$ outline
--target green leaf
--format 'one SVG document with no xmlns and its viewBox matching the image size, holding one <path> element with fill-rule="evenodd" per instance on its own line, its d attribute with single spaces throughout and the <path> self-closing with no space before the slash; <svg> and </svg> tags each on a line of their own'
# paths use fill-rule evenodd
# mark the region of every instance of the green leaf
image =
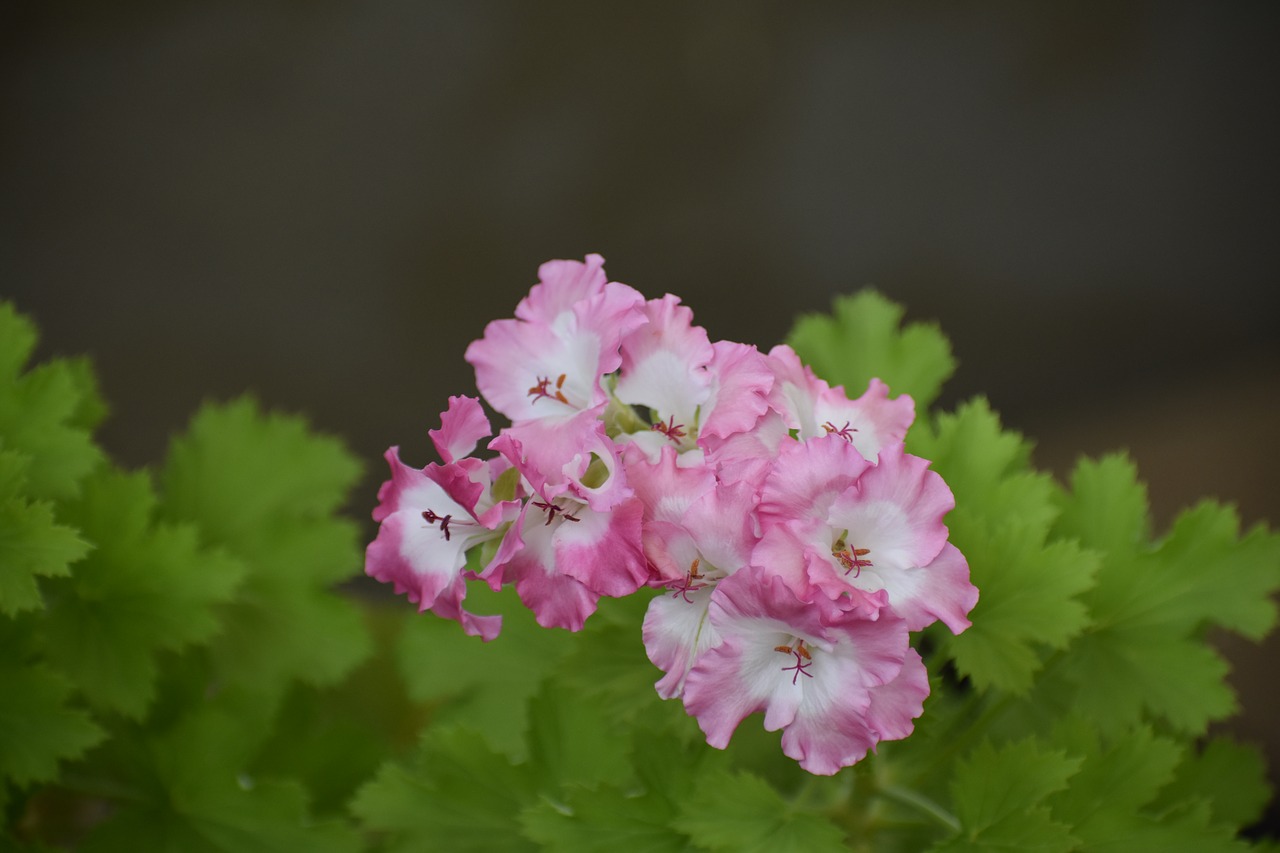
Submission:
<svg viewBox="0 0 1280 853">
<path fill-rule="evenodd" d="M 393 763 L 385 764 L 376 777 L 358 792 L 350 808 L 371 829 L 391 834 L 390 851 L 417 851 L 427 849 L 458 851 L 530 851 L 535 849 L 521 833 L 518 815 L 534 800 L 534 781 L 526 767 L 514 765 L 506 756 L 494 750 L 479 733 L 463 729 L 434 727 L 427 732 L 414 762 L 408 767 Z"/>
<path fill-rule="evenodd" d="M 287 853 L 294 850 L 351 853 L 361 848 L 358 836 L 344 820 L 313 818 L 308 809 L 305 789 L 293 779 L 256 777 L 249 766 L 257 741 L 245 728 L 256 728 L 257 721 L 246 723 L 243 706 L 226 700 L 226 692 L 212 698 L 193 706 L 170 726 L 123 726 L 109 744 L 79 771 L 82 779 L 92 783 L 89 790 L 115 801 L 110 818 L 95 829 L 78 849 L 94 851 L 137 850 L 206 853 Z"/>
<path fill-rule="evenodd" d="M 1073 850 L 1079 841 L 1071 835 L 1070 827 L 1055 821 L 1045 803 L 1049 796 L 1063 789 L 1081 764 L 1081 759 L 1068 756 L 1065 752 L 1044 750 L 1033 738 L 996 748 L 985 742 L 958 763 L 951 787 L 957 817 L 963 827 L 957 837 L 935 848 L 939 850 L 1011 850 L 1064 851 Z"/>
<path fill-rule="evenodd" d="M 174 518 L 197 521 L 213 542 L 250 550 L 275 540 L 281 520 L 326 520 L 342 502 L 361 469 L 337 440 L 311 433 L 303 419 L 279 414 L 262 414 L 252 400 L 246 398 L 226 405 L 205 405 L 192 421 L 185 435 L 173 441 L 161 481 L 167 504 L 166 513 Z M 350 571 L 358 566 L 346 564 Z"/>
<path fill-rule="evenodd" d="M 1113 847 L 1148 832 L 1155 819 L 1140 812 L 1173 777 L 1173 771 L 1182 758 L 1183 749 L 1171 739 L 1157 737 L 1145 726 L 1129 732 L 1104 749 L 1091 721 L 1075 717 L 1056 739 L 1071 752 L 1084 758 L 1079 772 L 1072 778 L 1070 787 L 1050 797 L 1054 818 L 1072 826 L 1072 831 L 1089 849 Z"/>
<path fill-rule="evenodd" d="M 971 678 L 978 689 L 997 688 L 1021 694 L 1031 687 L 1033 676 L 1041 667 L 1040 645 L 1061 649 L 1089 623 L 1088 612 L 1075 597 L 1090 587 L 1097 564 L 1096 556 L 1065 540 L 1043 544 L 1043 534 L 1033 526 L 1008 523 L 991 536 L 974 528 L 963 541 L 955 540 L 969 561 L 972 582 L 980 589 L 980 599 L 970 615 L 973 626 L 960 635 L 947 640 L 949 653 L 954 656 L 958 670 Z"/>
<path fill-rule="evenodd" d="M 1238 517 L 1233 509 L 1205 501 L 1179 515 L 1169 536 L 1143 566 L 1151 580 L 1144 585 L 1141 613 L 1129 612 L 1125 616 L 1132 620 L 1191 630 L 1208 622 L 1260 641 L 1276 624 L 1277 610 L 1273 595 L 1280 587 L 1280 537 L 1259 526 L 1240 539 Z"/>
<path fill-rule="evenodd" d="M 355 853 L 363 848 L 360 839 L 351 829 L 335 821 L 314 823 L 306 816 L 306 793 L 298 783 L 236 781 L 234 777 L 220 777 L 205 784 L 197 791 L 184 792 L 170 810 L 162 807 L 127 807 L 93 833 L 79 849 L 92 853 L 129 850 L 145 850 L 160 853 L 291 853 L 304 850 L 308 853 Z"/>
<path fill-rule="evenodd" d="M 1132 554 L 1145 545 L 1149 536 L 1150 524 L 1145 486 L 1138 481 L 1136 467 L 1122 454 L 1111 454 L 1098 461 L 1082 459 L 1073 471 L 1071 499 L 1064 501 L 1064 507 L 1055 529 L 1058 536 L 1076 538 L 1087 546 L 1114 555 Z"/>
<path fill-rule="evenodd" d="M 689 837 L 669 826 L 673 811 L 665 799 L 651 792 L 633 795 L 613 786 L 606 785 L 596 789 L 574 788 L 569 791 L 563 803 L 543 799 L 523 812 L 521 822 L 527 836 L 551 853 L 584 853 L 588 851 L 625 851 L 629 853 L 685 853 L 689 848 Z"/>
<path fill-rule="evenodd" d="M 0 790 L 6 778 L 19 785 L 53 779 L 57 774 L 59 760 L 74 759 L 101 740 L 104 734 L 85 712 L 68 706 L 71 684 L 42 664 L 23 666 L 11 660 L 0 661 Z"/>
<path fill-rule="evenodd" d="M 78 398 L 76 407 L 69 417 L 69 425 L 91 432 L 106 418 L 109 412 L 109 407 L 101 395 L 96 373 L 91 360 L 85 357 L 62 359 L 61 363 L 77 393 Z"/>
<path fill-rule="evenodd" d="M 1094 587 L 1083 597 L 1094 619 L 1046 683 L 1039 702 L 1068 701 L 1083 713 L 1093 714 L 1104 732 L 1116 734 L 1147 719 L 1161 720 L 1188 734 L 1202 734 L 1210 721 L 1223 718 L 1236 709 L 1234 695 L 1224 680 L 1228 667 L 1203 638 L 1206 625 L 1217 624 L 1259 638 L 1275 623 L 1276 611 L 1270 596 L 1280 585 L 1280 539 L 1259 528 L 1240 540 L 1235 512 L 1207 502 L 1181 515 L 1169 537 L 1154 550 L 1143 541 L 1146 527 L 1145 496 L 1131 465 L 1114 457 L 1101 463 L 1082 463 L 1075 478 L 1077 492 L 1066 501 L 1058 529 L 1061 534 L 1079 537 L 1085 544 L 1108 549 Z"/>
<path fill-rule="evenodd" d="M 66 577 L 70 572 L 70 564 L 83 557 L 89 550 L 89 545 L 82 540 L 75 529 L 55 523 L 52 507 L 46 502 L 29 503 L 20 496 L 25 480 L 26 458 L 15 453 L 0 450 L 0 568 L 0 614 L 11 616 L 22 610 L 40 609 L 43 605 L 36 577 Z"/>
<path fill-rule="evenodd" d="M 662 673 L 649 663 L 643 645 L 641 624 L 654 591 L 642 590 L 621 599 L 602 599 L 598 610 L 578 635 L 560 670 L 559 677 L 573 694 L 591 697 L 618 726 L 632 726 L 643 721 L 647 725 L 663 729 L 673 718 L 678 722 L 691 722 L 683 713 L 673 714 L 672 703 L 658 701 L 654 685 Z"/>
<path fill-rule="evenodd" d="M 787 853 L 817 853 L 821 851 L 845 851 L 844 832 L 822 816 L 796 808 L 767 783 L 754 775 L 740 772 L 714 771 L 699 781 L 700 795 L 689 798 L 681 804 L 674 827 L 689 835 L 695 845 L 709 850 L 739 853 Z"/>
<path fill-rule="evenodd" d="M 38 338 L 34 325 L 22 315 L 18 314 L 12 304 L 6 301 L 0 301 L 0 386 L 7 384 L 17 377 L 31 356 Z"/>
<path fill-rule="evenodd" d="M 1222 738 L 1216 738 L 1207 742 L 1202 749 L 1189 751 L 1184 760 L 1177 768 L 1172 782 L 1161 791 L 1159 804 L 1167 808 L 1181 803 L 1203 801 L 1210 807 L 1212 823 L 1225 826 L 1234 831 L 1251 824 L 1260 818 L 1271 793 L 1267 784 L 1265 764 L 1257 749 Z"/>
<path fill-rule="evenodd" d="M 940 414 L 933 423 L 919 422 L 908 432 L 907 449 L 912 453 L 930 460 L 933 468 L 943 477 L 955 496 L 956 510 L 946 519 L 954 534 L 962 537 L 972 527 L 994 529 L 1010 523 L 1045 531 L 1058 512 L 1053 499 L 1058 489 L 1049 476 L 1029 470 L 1031 446 L 1016 433 L 1004 430 L 997 415 L 991 411 L 986 400 L 979 398 L 963 404 L 954 414 Z"/>
<path fill-rule="evenodd" d="M 412 700 L 438 704 L 433 717 L 437 723 L 466 723 L 485 733 L 491 743 L 516 760 L 525 756 L 529 700 L 579 639 L 569 632 L 540 628 L 529 610 L 522 605 L 511 586 L 496 594 L 482 584 L 472 583 L 466 603 L 467 609 L 479 613 L 503 615 L 502 631 L 496 639 L 486 644 L 478 637 L 465 635 L 458 623 L 427 613 L 407 617 L 395 652 L 400 672 Z"/>
<path fill-rule="evenodd" d="M 83 362 L 58 361 L 42 365 L 20 376 L 34 348 L 37 336 L 33 325 L 18 314 L 9 303 L 0 303 L 0 449 L 19 451 L 30 458 L 26 473 L 28 496 L 36 499 L 63 498 L 75 495 L 78 481 L 104 458 L 93 442 L 86 427 L 90 426 L 101 405 L 90 373 Z"/>
<path fill-rule="evenodd" d="M 935 325 L 915 323 L 899 329 L 904 309 L 869 289 L 855 295 L 838 297 L 833 303 L 833 315 L 805 315 L 796 321 L 787 341 L 816 374 L 834 385 L 842 385 L 852 397 L 860 395 L 873 377 L 886 382 L 895 394 L 907 393 L 913 397 L 918 411 L 926 411 L 955 367 L 949 343 Z"/>
<path fill-rule="evenodd" d="M 49 603 L 44 633 L 48 661 L 72 678 L 92 705 L 139 717 L 152 699 L 157 671 L 156 656 L 162 650 L 175 650 L 208 640 L 220 626 L 213 606 L 229 599 L 243 575 L 243 566 L 225 555 L 200 550 L 194 529 L 153 523 L 155 498 L 146 474 L 121 474 L 103 470 L 85 482 L 82 498 L 67 509 L 72 520 L 96 547 L 76 568 L 75 576 L 49 581 Z"/>
<path fill-rule="evenodd" d="M 1227 718 L 1236 708 L 1234 694 L 1225 682 L 1228 665 L 1201 640 L 1184 638 L 1169 632 L 1155 631 L 1139 626 L 1119 625 L 1092 630 L 1078 638 L 1053 672 L 1042 681 L 1046 693 L 1032 695 L 1031 700 L 1042 703 L 1066 702 L 1075 710 L 1094 719 L 1101 732 L 1114 735 L 1155 716 L 1187 734 L 1202 734 L 1210 720 Z"/>
<path fill-rule="evenodd" d="M 530 701 L 529 756 L 530 764 L 537 769 L 540 783 L 544 788 L 574 784 L 586 786 L 608 783 L 620 786 L 630 780 L 630 766 L 626 756 L 627 741 L 619 735 L 597 704 L 567 691 L 555 679 L 545 683 L 539 693 Z"/>
<path fill-rule="evenodd" d="M 244 586 L 235 604 L 224 611 L 225 630 L 211 646 L 215 664 L 228 680 L 263 693 L 265 701 L 279 701 L 294 678 L 319 687 L 337 683 L 371 652 L 371 641 L 358 608 L 327 587 L 359 572 L 361 561 L 356 546 L 356 526 L 331 516 L 360 469 L 337 440 L 311 434 L 302 419 L 260 412 L 250 399 L 224 406 L 206 406 L 194 419 L 186 435 L 174 441 L 162 477 L 165 518 L 199 524 L 204 540 L 228 551 L 248 567 Z"/>
</svg>

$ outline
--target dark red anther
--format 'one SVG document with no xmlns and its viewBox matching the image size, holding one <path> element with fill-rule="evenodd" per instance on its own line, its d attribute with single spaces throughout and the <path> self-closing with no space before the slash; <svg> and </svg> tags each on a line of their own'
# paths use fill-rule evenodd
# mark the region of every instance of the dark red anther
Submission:
<svg viewBox="0 0 1280 853">
<path fill-rule="evenodd" d="M 449 541 L 451 536 L 449 526 L 452 516 L 450 515 L 440 516 L 429 509 L 422 512 L 422 518 L 430 524 L 439 522 L 446 541 Z"/>
<path fill-rule="evenodd" d="M 851 428 L 849 420 L 844 425 L 838 428 L 829 420 L 822 425 L 828 435 L 834 434 L 839 436 L 847 441 L 852 442 L 852 435 L 849 433 L 859 431 L 855 428 Z"/>
<path fill-rule="evenodd" d="M 562 508 L 550 502 L 534 501 L 533 505 L 545 511 L 547 515 L 545 526 L 549 526 L 557 514 L 560 514 L 563 520 L 568 521 L 577 522 L 582 519 L 568 512 Z"/>
<path fill-rule="evenodd" d="M 677 442 L 686 436 L 686 434 L 683 429 L 683 424 L 674 424 L 674 416 L 671 416 L 668 423 L 664 424 L 660 422 L 653 425 L 652 429 L 662 433 L 671 440 Z"/>
</svg>

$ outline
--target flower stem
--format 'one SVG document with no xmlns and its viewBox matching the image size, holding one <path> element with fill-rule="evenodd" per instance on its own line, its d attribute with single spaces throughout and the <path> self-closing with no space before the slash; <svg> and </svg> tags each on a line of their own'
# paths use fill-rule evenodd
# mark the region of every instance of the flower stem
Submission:
<svg viewBox="0 0 1280 853">
<path fill-rule="evenodd" d="M 884 798 L 915 809 L 927 815 L 940 824 L 953 832 L 960 832 L 961 824 L 957 818 L 934 801 L 913 790 L 894 785 L 889 785 L 877 788 L 877 793 Z"/>
</svg>

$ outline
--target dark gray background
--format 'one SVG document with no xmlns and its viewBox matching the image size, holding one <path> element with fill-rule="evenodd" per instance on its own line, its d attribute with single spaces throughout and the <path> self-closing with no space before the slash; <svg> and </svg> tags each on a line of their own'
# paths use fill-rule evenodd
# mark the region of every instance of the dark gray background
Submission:
<svg viewBox="0 0 1280 853">
<path fill-rule="evenodd" d="M 351 511 L 366 514 L 382 474 L 379 453 L 396 442 L 420 465 L 446 396 L 475 388 L 461 353 L 489 319 L 508 315 L 543 259 L 603 252 L 611 275 L 650 294 L 679 293 L 714 336 L 772 346 L 798 311 L 823 309 L 835 294 L 871 284 L 907 306 L 910 318 L 940 320 L 962 362 L 943 405 L 985 392 L 1010 424 L 1039 440 L 1038 463 L 1064 473 L 1079 454 L 1129 447 L 1149 482 L 1159 523 L 1203 494 L 1237 501 L 1246 520 L 1279 519 L 1280 351 L 1272 296 L 1278 253 L 1277 4 L 915 5 L 895 8 L 729 3 L 617 5 L 320 1 L 276 4 L 53 3 L 1 13 L 0 290 L 43 327 L 42 355 L 91 352 L 114 410 L 101 439 L 127 465 L 152 463 L 201 400 L 252 391 L 272 406 L 307 412 L 320 428 L 343 434 L 370 470 Z M 1266 654 L 1230 643 L 1248 715 L 1239 730 L 1274 742 L 1274 643 Z"/>
</svg>

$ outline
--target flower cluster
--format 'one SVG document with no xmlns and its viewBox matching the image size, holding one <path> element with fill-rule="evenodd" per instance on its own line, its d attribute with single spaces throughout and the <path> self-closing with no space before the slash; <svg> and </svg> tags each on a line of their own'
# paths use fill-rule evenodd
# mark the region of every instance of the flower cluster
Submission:
<svg viewBox="0 0 1280 853">
<path fill-rule="evenodd" d="M 953 505 L 952 493 L 926 461 L 903 452 L 903 438 L 915 415 L 911 397 L 892 398 L 877 379 L 855 400 L 820 379 L 785 345 L 764 354 L 749 345 L 711 339 L 674 295 L 648 301 L 632 287 L 606 279 L 601 256 L 548 262 L 511 319 L 493 321 L 465 353 L 485 402 L 512 422 L 488 442 L 491 459 L 472 455 L 492 430 L 478 399 L 454 396 L 431 437 L 442 460 L 418 470 L 401 463 L 396 447 L 386 453 L 392 476 L 379 492 L 379 534 L 367 551 L 367 571 L 427 609 L 488 640 L 498 635 L 501 617 L 477 615 L 463 609 L 467 580 L 512 586 L 542 626 L 580 629 L 602 596 L 621 597 L 645 587 L 658 588 L 642 627 L 649 659 L 666 674 L 655 685 L 663 698 L 680 697 L 713 746 L 723 748 L 746 715 L 763 711 L 766 730 L 783 729 L 782 750 L 813 774 L 831 774 L 860 760 L 877 742 L 908 736 L 930 687 L 909 635 L 939 620 L 958 634 L 977 598 L 964 557 L 949 542 L 943 518 Z"/>
</svg>

